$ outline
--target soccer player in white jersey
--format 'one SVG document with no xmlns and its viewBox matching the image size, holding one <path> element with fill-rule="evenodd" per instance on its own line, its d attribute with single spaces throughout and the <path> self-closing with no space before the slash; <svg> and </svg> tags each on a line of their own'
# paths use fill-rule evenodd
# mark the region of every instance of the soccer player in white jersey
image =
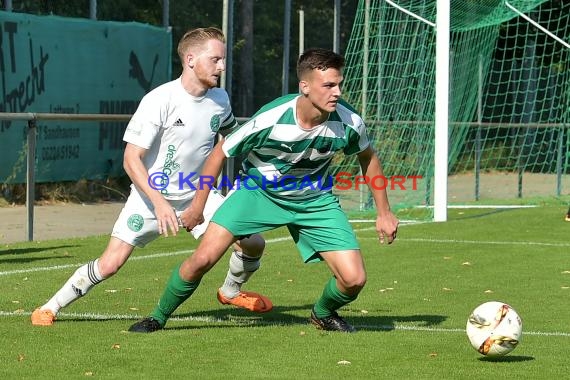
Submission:
<svg viewBox="0 0 570 380">
<path fill-rule="evenodd" d="M 248 154 L 244 164 L 246 180 L 239 190 L 234 189 L 215 213 L 196 251 L 173 272 L 159 303 L 149 317 L 131 326 L 131 331 L 152 332 L 162 328 L 174 310 L 194 292 L 203 276 L 217 262 L 227 249 L 239 236 L 261 232 L 287 225 L 305 263 L 325 260 L 332 274 L 312 310 L 310 320 L 318 328 L 331 331 L 354 332 L 354 328 L 337 314 L 338 309 L 356 299 L 366 282 L 365 266 L 354 232 L 336 197 L 332 193 L 330 183 L 323 182 L 335 152 L 342 151 L 348 155 L 356 154 L 363 174 L 369 177 L 384 176 L 379 159 L 368 141 L 363 121 L 354 110 L 340 99 L 344 57 L 326 49 L 309 49 L 300 56 L 297 67 L 300 93 L 279 98 L 262 108 L 254 117 L 216 146 L 204 166 L 202 174 L 216 177 L 220 172 L 226 157 Z M 385 189 L 380 190 L 370 186 L 377 210 L 376 229 L 381 243 L 392 243 L 396 237 L 398 220 L 391 211 Z M 182 217 L 183 224 L 191 228 L 192 221 L 202 215 L 208 192 L 205 188 L 198 191 L 189 209 Z M 150 328 L 146 321 L 152 317 L 161 323 Z"/>
<path fill-rule="evenodd" d="M 33 312 L 31 318 L 32 324 L 46 326 L 52 325 L 59 311 L 87 293 L 93 286 L 115 274 L 127 261 L 135 247 L 143 247 L 160 236 L 178 233 L 181 213 L 189 206 L 199 185 L 198 174 L 191 178 L 193 185 L 179 182 L 179 173 L 188 176 L 192 173 L 200 173 L 205 160 L 212 150 L 217 133 L 237 126 L 226 91 L 216 87 L 220 76 L 225 67 L 225 37 L 218 28 L 199 28 L 186 32 L 177 46 L 183 69 L 181 76 L 177 79 L 159 86 L 143 97 L 124 134 L 126 145 L 124 156 L 124 167 L 132 182 L 130 195 L 115 224 L 107 247 L 100 257 L 80 267 L 48 302 Z M 258 312 L 267 312 L 273 307 L 269 299 L 256 293 L 241 291 L 241 286 L 259 266 L 259 260 L 266 244 L 260 235 L 249 234 L 247 238 L 237 241 L 230 259 L 230 268 L 224 284 L 218 291 L 218 300 L 224 304 L 231 304 Z M 222 203 L 223 197 L 213 190 L 207 200 L 204 217 L 200 216 L 192 220 L 192 228 L 186 228 L 197 238 L 203 233 L 213 211 Z"/>
</svg>

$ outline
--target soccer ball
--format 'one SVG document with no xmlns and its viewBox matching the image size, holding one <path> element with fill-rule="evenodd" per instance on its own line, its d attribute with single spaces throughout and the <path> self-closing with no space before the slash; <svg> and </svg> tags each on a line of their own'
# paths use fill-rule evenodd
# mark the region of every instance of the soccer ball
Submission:
<svg viewBox="0 0 570 380">
<path fill-rule="evenodd" d="M 514 350 L 520 342 L 522 335 L 522 323 L 521 319 L 515 310 L 506 303 L 494 301 L 490 301 L 482 304 L 475 308 L 467 320 L 466 331 L 467 335 L 472 346 L 481 354 L 490 357 L 495 357 L 505 355 Z"/>
</svg>

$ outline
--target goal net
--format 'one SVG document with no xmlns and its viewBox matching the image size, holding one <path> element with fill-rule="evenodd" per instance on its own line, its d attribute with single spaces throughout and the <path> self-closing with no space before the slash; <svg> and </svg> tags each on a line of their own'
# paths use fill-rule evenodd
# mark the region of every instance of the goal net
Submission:
<svg viewBox="0 0 570 380">
<path fill-rule="evenodd" d="M 448 203 L 489 202 L 519 202 L 522 197 L 557 196 L 566 191 L 570 185 L 566 175 L 570 168 L 568 125 L 570 114 L 570 69 L 568 60 L 570 49 L 570 2 L 535 0 L 451 0 L 449 80 Z M 365 118 L 370 138 L 381 159 L 387 180 L 375 182 L 377 186 L 387 186 L 391 205 L 401 218 L 428 219 L 433 217 L 434 174 L 435 96 L 436 0 L 361 0 L 345 56 L 347 61 L 343 95 Z M 370 210 L 374 205 L 367 188 L 352 186 L 350 190 L 336 190 L 345 209 L 352 211 Z M 358 160 L 353 157 L 335 163 L 335 171 L 360 175 Z"/>
</svg>

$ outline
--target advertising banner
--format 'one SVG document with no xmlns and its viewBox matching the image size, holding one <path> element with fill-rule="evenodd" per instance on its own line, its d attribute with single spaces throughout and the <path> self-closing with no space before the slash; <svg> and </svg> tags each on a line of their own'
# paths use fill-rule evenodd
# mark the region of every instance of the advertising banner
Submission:
<svg viewBox="0 0 570 380">
<path fill-rule="evenodd" d="M 133 114 L 143 94 L 171 79 L 171 32 L 166 29 L 138 23 L 110 22 L 52 16 L 39 16 L 0 11 L 0 112 L 21 113 L 100 114 Z M 36 182 L 71 181 L 81 179 L 99 179 L 122 174 L 123 134 L 128 121 L 53 121 L 37 120 Z M 23 120 L 2 120 L 0 124 L 0 182 L 5 183 L 24 183 L 26 174 L 26 137 L 28 122 Z"/>
</svg>

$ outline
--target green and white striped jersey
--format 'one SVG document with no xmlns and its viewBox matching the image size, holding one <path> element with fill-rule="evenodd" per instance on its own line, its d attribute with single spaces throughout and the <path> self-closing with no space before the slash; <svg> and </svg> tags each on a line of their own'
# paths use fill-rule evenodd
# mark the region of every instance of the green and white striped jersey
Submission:
<svg viewBox="0 0 570 380">
<path fill-rule="evenodd" d="M 278 98 L 260 109 L 250 120 L 228 136 L 222 146 L 225 155 L 229 157 L 248 154 L 242 165 L 249 184 L 253 180 L 258 187 L 264 190 L 270 195 L 285 200 L 309 200 L 317 197 L 324 192 L 330 193 L 332 188 L 332 174 L 328 171 L 334 154 L 342 150 L 345 155 L 360 153 L 370 145 L 366 134 L 364 122 L 354 109 L 344 102 L 339 101 L 335 112 L 331 113 L 327 121 L 320 125 L 311 129 L 303 129 L 296 121 L 296 105 L 299 94 L 292 94 Z"/>
</svg>

